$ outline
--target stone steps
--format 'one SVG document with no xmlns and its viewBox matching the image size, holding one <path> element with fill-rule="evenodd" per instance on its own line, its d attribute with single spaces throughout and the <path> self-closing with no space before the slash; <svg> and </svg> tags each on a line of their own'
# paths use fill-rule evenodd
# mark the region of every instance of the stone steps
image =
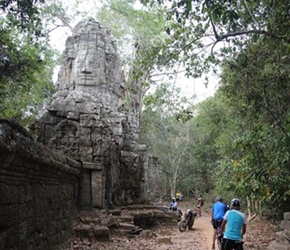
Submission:
<svg viewBox="0 0 290 250">
<path fill-rule="evenodd" d="M 129 223 L 133 223 L 133 221 L 134 217 L 130 215 L 126 215 L 118 217 L 118 220 L 121 222 Z"/>
<path fill-rule="evenodd" d="M 106 211 L 93 211 L 80 214 L 77 222 L 74 227 L 75 235 L 82 238 L 94 238 L 98 240 L 109 240 L 111 235 L 126 236 L 128 237 L 140 234 L 144 230 L 150 230 L 157 227 L 177 227 L 178 223 L 178 215 L 174 212 L 163 209 L 165 208 L 159 209 L 154 206 L 134 205 L 127 209 L 117 209 Z"/>
</svg>

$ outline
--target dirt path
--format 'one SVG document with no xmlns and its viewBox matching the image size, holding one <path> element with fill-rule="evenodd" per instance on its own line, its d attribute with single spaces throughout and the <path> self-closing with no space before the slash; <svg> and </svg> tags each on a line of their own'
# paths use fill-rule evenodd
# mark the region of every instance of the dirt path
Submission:
<svg viewBox="0 0 290 250">
<path fill-rule="evenodd" d="M 132 238 L 122 237 L 113 236 L 109 242 L 101 242 L 77 239 L 74 240 L 69 248 L 66 248 L 66 250 L 132 250 L 210 250 L 212 242 L 212 227 L 210 221 L 210 215 L 204 214 L 196 220 L 192 230 L 187 230 L 184 232 L 180 232 L 177 224 L 176 227 L 153 229 L 155 230 L 144 230 L 141 234 L 136 237 Z"/>
<path fill-rule="evenodd" d="M 141 231 L 140 234 L 131 235 L 122 233 L 120 229 L 112 232 L 111 236 L 109 241 L 103 242 L 97 241 L 94 237 L 86 238 L 72 237 L 62 249 L 63 250 L 211 250 L 212 238 L 213 229 L 211 223 L 210 209 L 202 212 L 202 216 L 197 218 L 193 226 L 193 230 L 186 230 L 184 233 L 179 231 L 177 222 L 171 226 L 167 227 L 161 225 L 151 229 Z M 244 249 L 247 250 L 265 250 L 269 243 L 275 239 L 275 233 L 277 229 L 275 224 L 270 223 L 269 219 L 258 216 L 253 220 L 247 222 L 247 232 L 244 239 L 245 240 Z M 186 205 L 181 205 L 182 211 L 185 211 Z"/>
<path fill-rule="evenodd" d="M 206 245 L 207 249 L 211 249 L 212 243 L 213 228 L 211 222 L 211 218 L 209 215 L 205 214 L 204 214 L 196 220 L 196 225 L 195 223 L 196 230 L 199 230 L 205 237 L 206 241 Z"/>
<path fill-rule="evenodd" d="M 143 230 L 139 235 L 131 236 L 131 237 L 112 235 L 110 241 L 106 242 L 99 242 L 93 239 L 82 238 L 72 238 L 62 250 L 210 250 L 212 242 L 212 232 L 213 230 L 210 222 L 211 220 L 209 215 L 203 212 L 203 215 L 196 220 L 192 231 L 187 230 L 181 233 L 178 229 L 178 225 L 171 227 L 162 227 L 151 230 Z M 268 221 L 263 219 L 258 219 L 249 223 L 245 239 L 245 243 L 244 250 L 265 250 L 269 243 L 271 241 L 275 239 L 275 226 Z"/>
</svg>

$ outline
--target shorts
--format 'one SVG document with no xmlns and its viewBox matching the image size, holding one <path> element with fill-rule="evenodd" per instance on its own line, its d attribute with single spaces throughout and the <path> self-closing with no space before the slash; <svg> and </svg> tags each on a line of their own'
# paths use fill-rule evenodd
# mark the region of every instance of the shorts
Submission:
<svg viewBox="0 0 290 250">
<path fill-rule="evenodd" d="M 225 250 L 243 250 L 243 245 L 240 241 L 232 240 L 224 238 L 222 240 L 222 248 L 220 249 Z M 240 243 L 237 243 L 238 242 Z"/>
<path fill-rule="evenodd" d="M 220 228 L 223 220 L 213 220 L 212 223 L 214 229 L 217 229 L 219 226 Z"/>
</svg>

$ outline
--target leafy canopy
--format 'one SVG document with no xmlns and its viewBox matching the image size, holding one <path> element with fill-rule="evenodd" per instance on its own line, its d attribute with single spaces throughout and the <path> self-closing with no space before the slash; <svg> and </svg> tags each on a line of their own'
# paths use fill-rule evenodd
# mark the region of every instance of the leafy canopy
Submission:
<svg viewBox="0 0 290 250">
<path fill-rule="evenodd" d="M 42 98 L 47 96 L 54 89 L 51 82 L 52 68 L 54 64 L 53 57 L 53 53 L 48 44 L 47 36 L 43 31 L 39 6 L 45 1 L 27 1 L 29 0 L 15 1 L 0 1 L 0 7 L 3 13 L 0 18 L 0 115 L 4 117 L 12 117 L 19 120 L 36 113 L 37 106 L 43 101 Z"/>
</svg>

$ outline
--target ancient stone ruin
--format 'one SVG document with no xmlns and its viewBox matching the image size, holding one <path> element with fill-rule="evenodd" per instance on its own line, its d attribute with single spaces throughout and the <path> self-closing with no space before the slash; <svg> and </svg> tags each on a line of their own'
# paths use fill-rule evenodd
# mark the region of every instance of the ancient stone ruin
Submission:
<svg viewBox="0 0 290 250">
<path fill-rule="evenodd" d="M 71 235 L 72 231 L 71 224 L 77 214 L 76 196 L 78 191 L 78 185 L 80 178 L 81 164 L 62 154 L 51 150 L 46 146 L 34 142 L 26 131 L 20 126 L 12 121 L 5 119 L 0 119 L 0 249 L 11 250 L 23 250 L 27 249 L 40 250 L 55 249 L 54 246 L 58 244 Z"/>
<path fill-rule="evenodd" d="M 158 222 L 172 224 L 172 216 L 159 210 L 153 203 L 161 201 L 161 180 L 162 166 L 157 159 L 148 152 L 146 146 L 138 143 L 139 119 L 137 114 L 124 111 L 126 94 L 116 44 L 107 28 L 92 19 L 79 23 L 74 30 L 72 36 L 67 39 L 57 83 L 57 91 L 52 98 L 51 102 L 39 116 L 28 131 L 12 120 L 0 119 L 0 248 L 8 250 L 24 249 L 43 250 L 53 250 L 71 236 L 73 222 L 82 216 L 76 212 L 89 212 L 89 221 L 73 227 L 75 235 L 86 235 L 90 237 L 92 233 L 96 239 L 108 239 L 112 228 L 117 223 L 119 229 L 121 224 L 131 233 L 140 232 L 140 226 L 145 228 Z M 96 219 L 96 215 L 105 216 L 109 215 L 114 223 L 101 223 L 103 220 Z M 127 214 L 124 218 L 124 210 L 143 210 L 140 212 Z M 130 224 L 123 222 L 129 218 Z"/>
<path fill-rule="evenodd" d="M 145 145 L 138 144 L 139 118 L 133 113 L 125 113 L 124 109 L 126 92 L 123 83 L 123 78 L 116 43 L 112 37 L 109 30 L 93 19 L 81 22 L 75 27 L 72 36 L 67 39 L 57 82 L 57 91 L 46 111 L 35 123 L 32 129 L 37 136 L 37 141 L 51 148 L 62 152 L 67 156 L 79 162 L 82 166 L 81 181 L 78 204 L 83 208 L 97 208 L 112 207 L 160 201 L 161 174 L 162 168 L 156 157 L 149 154 Z"/>
</svg>

